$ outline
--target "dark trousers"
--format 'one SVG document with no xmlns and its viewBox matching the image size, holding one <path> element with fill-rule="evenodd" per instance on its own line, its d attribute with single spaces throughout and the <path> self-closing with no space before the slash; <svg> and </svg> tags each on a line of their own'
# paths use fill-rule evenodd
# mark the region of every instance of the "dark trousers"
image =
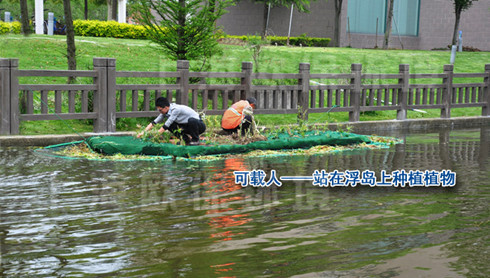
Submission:
<svg viewBox="0 0 490 278">
<path fill-rule="evenodd" d="M 168 130 L 173 133 L 177 137 L 183 139 L 186 144 L 193 142 L 199 142 L 199 135 L 205 132 L 206 128 L 204 122 L 200 119 L 190 118 L 186 124 L 179 124 L 175 122 L 171 124 Z M 179 128 L 181 129 L 179 133 Z"/>
<path fill-rule="evenodd" d="M 250 129 L 250 127 L 252 120 L 252 116 L 250 115 L 245 115 L 244 119 L 246 120 L 242 122 L 241 127 L 241 135 L 244 136 L 246 132 Z M 240 125 L 233 129 L 222 129 L 225 131 L 229 134 L 236 133 L 238 132 L 238 129 L 240 129 Z"/>
</svg>

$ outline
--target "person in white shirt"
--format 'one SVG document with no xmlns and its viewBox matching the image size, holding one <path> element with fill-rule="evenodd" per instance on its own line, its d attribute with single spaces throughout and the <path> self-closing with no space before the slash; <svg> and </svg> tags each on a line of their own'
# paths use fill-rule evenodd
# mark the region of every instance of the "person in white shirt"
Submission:
<svg viewBox="0 0 490 278">
<path fill-rule="evenodd" d="M 163 127 L 159 129 L 160 134 L 167 130 L 173 133 L 177 137 L 182 139 L 188 145 L 200 145 L 199 135 L 205 132 L 206 128 L 205 124 L 200 118 L 198 113 L 191 108 L 185 105 L 181 105 L 173 103 L 169 103 L 168 99 L 160 96 L 155 103 L 157 109 L 161 114 L 145 128 L 145 132 L 151 129 L 157 124 L 163 122 L 165 118 L 167 118 Z M 140 132 L 137 137 L 140 138 L 144 132 Z M 178 132 L 179 128 L 181 132 Z"/>
</svg>

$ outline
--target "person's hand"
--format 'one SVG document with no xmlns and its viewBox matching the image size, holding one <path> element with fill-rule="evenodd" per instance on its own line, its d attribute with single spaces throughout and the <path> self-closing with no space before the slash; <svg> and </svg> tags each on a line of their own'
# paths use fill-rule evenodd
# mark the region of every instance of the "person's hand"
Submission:
<svg viewBox="0 0 490 278">
<path fill-rule="evenodd" d="M 164 132 L 166 130 L 162 127 L 161 127 L 158 132 L 160 133 L 160 134 Z"/>
<path fill-rule="evenodd" d="M 144 133 L 142 132 L 138 134 L 137 133 L 137 138 L 141 138 L 142 137 Z"/>
</svg>

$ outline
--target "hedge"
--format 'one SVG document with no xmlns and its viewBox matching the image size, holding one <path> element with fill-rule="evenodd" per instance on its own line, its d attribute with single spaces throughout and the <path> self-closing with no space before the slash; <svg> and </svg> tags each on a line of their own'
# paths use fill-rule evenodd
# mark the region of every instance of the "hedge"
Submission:
<svg viewBox="0 0 490 278">
<path fill-rule="evenodd" d="M 329 38 L 321 38 L 313 37 L 302 36 L 298 37 L 290 37 L 289 42 L 290 45 L 298 46 L 319 47 L 327 47 L 329 43 L 332 40 Z M 268 41 L 269 39 L 274 46 L 277 42 L 277 45 L 287 45 L 287 37 L 271 36 L 273 37 L 268 37 Z"/>
<path fill-rule="evenodd" d="M 104 37 L 122 38 L 133 39 L 148 39 L 148 36 L 144 27 L 140 25 L 135 25 L 124 23 L 119 23 L 115 21 L 82 20 L 74 20 L 74 26 L 75 34 L 79 36 Z"/>
<path fill-rule="evenodd" d="M 120 23 L 113 21 L 83 20 L 75 20 L 74 23 L 75 34 L 79 36 L 108 37 L 134 39 L 148 39 L 149 37 L 145 28 L 141 25 L 135 25 L 124 23 Z M 300 46 L 308 46 L 327 47 L 331 39 L 329 38 L 322 38 L 308 37 L 305 33 L 298 37 L 289 37 L 289 45 Z M 275 36 L 269 36 L 267 38 L 271 45 L 287 45 L 287 37 Z M 231 36 L 224 34 L 220 36 L 226 38 L 238 39 L 245 42 L 251 38 L 259 38 L 256 36 Z"/>
<path fill-rule="evenodd" d="M 298 37 L 289 37 L 289 45 L 297 46 L 320 47 L 327 47 L 331 40 L 331 38 L 325 38 L 309 37 L 304 34 Z M 268 36 L 267 39 L 271 45 L 287 45 L 287 37 L 281 36 Z M 224 35 L 223 38 L 229 38 L 242 40 L 243 42 L 247 42 L 250 38 L 259 39 L 259 36 L 238 36 Z"/>
<path fill-rule="evenodd" d="M 1 21 L 0 22 L 0 35 L 3 34 L 13 33 L 14 34 L 20 34 L 21 32 L 21 23 L 16 21 L 17 22 L 8 23 Z"/>
</svg>

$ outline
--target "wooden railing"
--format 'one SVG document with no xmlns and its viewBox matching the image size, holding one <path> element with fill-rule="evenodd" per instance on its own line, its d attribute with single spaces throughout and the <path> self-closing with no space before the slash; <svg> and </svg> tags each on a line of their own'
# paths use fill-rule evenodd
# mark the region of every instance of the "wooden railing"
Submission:
<svg viewBox="0 0 490 278">
<path fill-rule="evenodd" d="M 451 108 L 482 107 L 482 116 L 490 116 L 490 64 L 485 65 L 484 73 L 453 73 L 453 65 L 445 65 L 443 74 L 409 74 L 409 64 L 400 64 L 398 74 L 362 74 L 362 64 L 352 64 L 350 73 L 332 74 L 322 74 L 310 73 L 310 64 L 300 63 L 298 73 L 253 73 L 252 62 L 243 62 L 241 72 L 189 72 L 189 61 L 177 61 L 177 72 L 152 72 L 116 71 L 116 60 L 109 58 L 93 58 L 93 70 L 78 71 L 54 70 L 18 70 L 18 59 L 0 59 L 0 134 L 18 134 L 20 121 L 67 119 L 94 119 L 94 132 L 115 132 L 117 118 L 144 117 L 155 117 L 158 113 L 154 108 L 154 100 L 160 96 L 165 96 L 173 102 L 188 105 L 209 115 L 220 115 L 235 101 L 253 96 L 258 102 L 255 114 L 287 114 L 296 113 L 306 118 L 309 113 L 349 112 L 349 121 L 358 122 L 362 111 L 397 110 L 396 120 L 405 120 L 409 109 L 440 109 L 442 118 L 451 118 Z M 90 84 L 20 84 L 19 79 L 35 77 L 71 77 L 88 79 Z M 454 78 L 466 78 L 481 79 L 476 83 L 453 83 Z M 424 79 L 441 80 L 435 84 L 413 83 Z M 138 80 L 137 84 L 123 84 L 122 79 Z"/>
</svg>

